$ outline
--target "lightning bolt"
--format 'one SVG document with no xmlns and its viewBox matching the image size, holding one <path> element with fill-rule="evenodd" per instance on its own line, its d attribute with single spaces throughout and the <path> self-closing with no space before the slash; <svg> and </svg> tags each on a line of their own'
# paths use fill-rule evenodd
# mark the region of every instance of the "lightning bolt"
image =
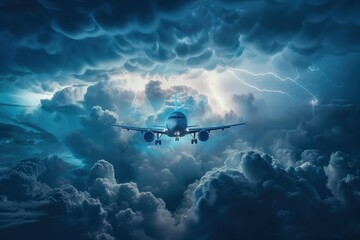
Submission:
<svg viewBox="0 0 360 240">
<path fill-rule="evenodd" d="M 135 109 L 136 109 L 137 94 L 137 92 L 134 88 L 133 90 L 134 94 L 133 102 L 132 100 L 131 107 Z"/>
<path fill-rule="evenodd" d="M 227 70 L 232 75 L 243 84 L 260 92 L 274 93 L 278 93 L 282 94 L 287 95 L 293 98 L 294 97 L 290 94 L 286 92 L 280 90 L 276 90 L 261 88 L 251 84 L 244 80 L 235 74 L 237 73 L 233 72 L 236 71 L 243 72 L 255 77 L 260 76 L 265 76 L 270 75 L 278 77 L 276 74 L 270 72 L 266 73 L 253 73 L 247 70 L 243 69 L 236 69 L 229 67 L 224 67 L 218 66 L 219 68 Z"/>
<path fill-rule="evenodd" d="M 338 88 L 342 88 L 344 86 L 340 85 L 339 85 L 333 82 L 323 70 L 316 64 L 312 61 L 311 67 L 310 65 L 308 68 L 308 70 L 312 72 L 319 72 L 321 76 L 322 76 L 324 80 L 320 82 L 320 83 L 316 85 L 311 85 L 314 86 L 319 86 L 323 85 L 324 82 L 330 82 L 331 85 Z"/>
<path fill-rule="evenodd" d="M 294 77 L 282 77 L 277 74 L 273 72 L 257 73 L 252 72 L 242 68 L 234 68 L 227 66 L 226 67 L 218 66 L 221 69 L 227 70 L 228 72 L 243 84 L 260 92 L 275 93 L 287 95 L 292 98 L 295 99 L 294 95 L 293 97 L 289 92 L 286 92 L 281 90 L 262 88 L 259 87 L 249 83 L 249 82 L 239 77 L 236 73 L 244 73 L 250 76 L 255 77 L 271 77 L 279 81 L 284 82 L 289 81 L 291 82 L 299 88 L 306 92 L 311 98 L 311 102 L 313 115 L 314 117 L 315 111 L 315 106 L 318 102 L 318 100 L 316 96 L 304 85 L 301 84 L 297 81 L 300 79 L 300 75 L 297 69 L 296 70 L 296 76 Z"/>
</svg>

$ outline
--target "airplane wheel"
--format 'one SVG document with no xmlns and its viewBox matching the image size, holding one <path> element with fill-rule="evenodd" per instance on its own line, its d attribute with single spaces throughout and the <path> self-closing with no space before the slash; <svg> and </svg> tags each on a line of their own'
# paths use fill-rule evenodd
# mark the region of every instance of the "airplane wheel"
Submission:
<svg viewBox="0 0 360 240">
<path fill-rule="evenodd" d="M 158 144 L 161 145 L 161 140 L 160 141 L 159 139 Z"/>
<path fill-rule="evenodd" d="M 155 145 L 158 145 L 158 140 L 155 140 Z"/>
<path fill-rule="evenodd" d="M 194 144 L 194 140 L 192 138 L 191 143 L 192 144 Z"/>
<path fill-rule="evenodd" d="M 197 139 L 194 140 L 195 144 L 197 144 Z"/>
</svg>

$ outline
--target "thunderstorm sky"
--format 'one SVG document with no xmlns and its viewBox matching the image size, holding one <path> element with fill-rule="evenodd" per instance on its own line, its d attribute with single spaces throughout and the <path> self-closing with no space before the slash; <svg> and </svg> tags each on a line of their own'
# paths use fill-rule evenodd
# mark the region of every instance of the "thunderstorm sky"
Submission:
<svg viewBox="0 0 360 240">
<path fill-rule="evenodd" d="M 108 0 L 69 1 L 59 0 L 0 0 L 0 239 L 229 239 L 360 239 L 360 233 L 360 2 L 355 0 L 134 0 L 130 1 Z M 168 114 L 173 111 L 175 93 L 178 97 L 179 109 L 186 114 L 191 125 L 209 126 L 247 121 L 247 125 L 211 133 L 208 141 L 193 146 L 189 135 L 177 141 L 164 135 L 161 146 L 145 142 L 141 134 L 110 127 L 103 122 L 140 126 L 163 125 Z"/>
</svg>

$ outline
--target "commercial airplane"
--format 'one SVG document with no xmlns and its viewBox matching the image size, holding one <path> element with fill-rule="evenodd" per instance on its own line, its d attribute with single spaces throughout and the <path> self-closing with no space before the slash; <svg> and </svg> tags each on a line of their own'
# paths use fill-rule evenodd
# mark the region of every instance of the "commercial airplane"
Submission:
<svg viewBox="0 0 360 240">
<path fill-rule="evenodd" d="M 169 116 L 167 117 L 165 126 L 147 127 L 142 127 L 130 126 L 115 124 L 106 124 L 108 125 L 122 128 L 122 129 L 138 131 L 144 133 L 144 140 L 147 142 L 152 142 L 156 135 L 155 145 L 161 145 L 161 141 L 160 139 L 162 135 L 166 135 L 170 137 L 174 137 L 175 141 L 179 141 L 179 138 L 188 135 L 192 136 L 191 144 L 197 144 L 197 136 L 200 141 L 204 142 L 209 139 L 209 133 L 214 130 L 226 129 L 234 126 L 245 125 L 247 122 L 243 122 L 234 124 L 217 126 L 209 127 L 200 127 L 197 125 L 188 125 L 187 118 L 185 114 L 177 110 L 177 98 L 175 95 L 175 111 L 171 112 Z"/>
</svg>

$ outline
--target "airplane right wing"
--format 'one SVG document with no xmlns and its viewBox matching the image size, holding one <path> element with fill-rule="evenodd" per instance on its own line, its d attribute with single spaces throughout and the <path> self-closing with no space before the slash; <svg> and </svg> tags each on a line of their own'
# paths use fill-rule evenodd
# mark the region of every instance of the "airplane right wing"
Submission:
<svg viewBox="0 0 360 240">
<path fill-rule="evenodd" d="M 229 128 L 235 126 L 245 125 L 248 122 L 241 122 L 243 123 L 239 123 L 227 125 L 218 126 L 208 127 L 189 128 L 188 129 L 187 134 L 189 134 L 196 133 L 201 131 L 205 131 L 209 132 L 215 130 L 223 130 L 227 128 Z"/>
</svg>

